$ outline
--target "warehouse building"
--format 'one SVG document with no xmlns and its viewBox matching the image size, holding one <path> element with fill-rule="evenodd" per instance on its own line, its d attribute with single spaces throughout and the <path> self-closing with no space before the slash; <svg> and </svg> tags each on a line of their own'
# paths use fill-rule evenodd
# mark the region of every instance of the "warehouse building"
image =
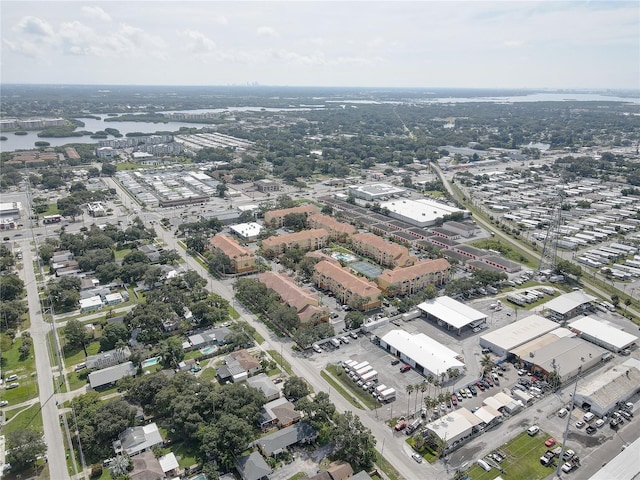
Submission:
<svg viewBox="0 0 640 480">
<path fill-rule="evenodd" d="M 632 398 L 640 389 L 640 360 L 632 358 L 622 364 L 613 366 L 599 375 L 595 376 L 585 383 L 579 384 L 575 396 L 575 401 L 577 405 L 583 408 L 587 407 L 595 414 L 601 417 L 607 415 L 616 408 L 617 402 L 625 402 Z"/>
<path fill-rule="evenodd" d="M 437 442 L 444 442 L 448 446 L 455 446 L 469 438 L 470 436 L 479 431 L 479 427 L 484 421 L 465 408 L 461 408 L 450 412 L 436 420 L 427 424 L 425 430 L 429 436 L 435 437 Z"/>
<path fill-rule="evenodd" d="M 467 327 L 472 329 L 485 325 L 487 320 L 487 315 L 461 303 L 447 296 L 443 296 L 428 300 L 418 305 L 418 309 L 422 311 L 424 316 L 429 320 L 436 322 L 440 326 L 446 326 L 447 330 L 457 330 L 457 334 L 460 335 L 463 328 Z"/>
<path fill-rule="evenodd" d="M 469 217 L 469 212 L 449 205 L 432 200 L 426 199 L 415 200 L 405 199 L 399 199 L 382 203 L 380 208 L 388 210 L 389 216 L 418 227 L 425 227 L 434 225 L 445 217 L 454 214 L 460 214 L 464 218 Z"/>
<path fill-rule="evenodd" d="M 549 318 L 562 322 L 566 321 L 586 311 L 591 309 L 591 302 L 597 299 L 581 290 L 576 290 L 557 297 L 544 304 L 543 309 Z"/>
<path fill-rule="evenodd" d="M 613 352 L 617 353 L 629 348 L 636 344 L 638 337 L 626 332 L 615 326 L 605 321 L 593 316 L 585 316 L 577 319 L 569 324 L 568 327 L 582 338 L 590 342 L 605 348 Z"/>
<path fill-rule="evenodd" d="M 450 368 L 457 368 L 461 370 L 465 368 L 464 364 L 460 359 L 460 355 L 456 352 L 443 345 L 424 334 L 411 334 L 403 330 L 396 329 L 389 332 L 380 338 L 380 347 L 388 351 L 406 363 L 412 366 L 415 370 L 424 375 L 432 375 L 436 377 L 445 372 Z"/>
<path fill-rule="evenodd" d="M 348 188 L 349 195 L 367 201 L 386 200 L 390 198 L 394 195 L 403 195 L 406 191 L 406 189 L 383 183 L 377 183 L 379 184 L 360 185 L 362 186 L 353 185 Z"/>
<path fill-rule="evenodd" d="M 506 357 L 508 352 L 559 327 L 555 322 L 537 315 L 533 315 L 515 322 L 481 336 L 480 339 L 480 346 L 489 349 L 495 354 L 500 357 Z"/>
</svg>

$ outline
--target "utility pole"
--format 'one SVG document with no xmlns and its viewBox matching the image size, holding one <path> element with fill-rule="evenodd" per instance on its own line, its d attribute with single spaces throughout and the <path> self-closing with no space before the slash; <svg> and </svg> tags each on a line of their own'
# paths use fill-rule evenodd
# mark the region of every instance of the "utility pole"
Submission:
<svg viewBox="0 0 640 480">
<path fill-rule="evenodd" d="M 568 433 L 572 415 L 571 414 L 574 408 L 575 404 L 575 396 L 577 388 L 577 384 L 581 373 L 582 367 L 579 367 L 578 373 L 575 380 L 574 385 L 573 393 L 572 395 L 569 414 L 567 416 L 567 420 L 563 437 L 562 446 L 560 454 L 558 461 L 558 465 L 556 471 L 556 477 L 560 478 L 560 475 L 563 458 L 565 451 L 566 441 Z"/>
</svg>

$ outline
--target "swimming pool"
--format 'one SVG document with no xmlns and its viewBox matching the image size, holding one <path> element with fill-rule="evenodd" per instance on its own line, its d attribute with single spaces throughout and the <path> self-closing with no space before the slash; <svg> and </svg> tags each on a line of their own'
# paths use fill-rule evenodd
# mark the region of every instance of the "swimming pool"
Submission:
<svg viewBox="0 0 640 480">
<path fill-rule="evenodd" d="M 194 477 L 192 477 L 188 480 L 207 480 L 207 479 L 204 473 L 200 473 L 200 474 Z"/>
<path fill-rule="evenodd" d="M 208 355 L 214 353 L 218 350 L 218 347 L 214 345 L 215 346 L 209 346 L 202 349 L 200 349 L 200 353 L 204 355 Z"/>
<path fill-rule="evenodd" d="M 153 366 L 159 363 L 162 357 L 158 356 L 157 357 L 153 357 L 145 360 L 142 362 L 142 368 L 145 368 Z"/>
<path fill-rule="evenodd" d="M 343 261 L 347 263 L 354 262 L 352 261 L 358 260 L 356 259 L 358 258 L 353 255 L 347 253 L 339 252 L 334 252 L 330 255 L 335 259 Z"/>
</svg>

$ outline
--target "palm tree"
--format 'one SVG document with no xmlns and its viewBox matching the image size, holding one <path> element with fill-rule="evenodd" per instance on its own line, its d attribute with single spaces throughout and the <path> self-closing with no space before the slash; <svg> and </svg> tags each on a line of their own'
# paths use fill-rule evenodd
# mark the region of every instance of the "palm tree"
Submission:
<svg viewBox="0 0 640 480">
<path fill-rule="evenodd" d="M 414 385 L 414 391 L 415 395 L 414 404 L 414 411 L 417 411 L 417 396 L 419 391 L 420 393 L 421 389 L 421 384 L 418 384 Z"/>
<path fill-rule="evenodd" d="M 480 363 L 483 368 L 483 376 L 487 374 L 494 367 L 494 363 L 489 355 L 488 354 L 483 356 Z"/>
<path fill-rule="evenodd" d="M 441 389 L 444 385 L 445 381 L 447 377 L 447 372 L 442 372 L 439 374 L 440 378 L 440 383 Z"/>
<path fill-rule="evenodd" d="M 430 393 L 431 384 L 432 386 L 434 383 L 435 378 L 434 377 L 432 374 L 429 374 L 426 378 L 426 380 L 429 385 L 429 395 Z"/>
<path fill-rule="evenodd" d="M 446 371 L 450 379 L 453 379 L 454 382 L 451 389 L 455 391 L 455 384 L 457 379 L 461 376 L 461 371 L 457 368 L 450 368 Z"/>
<path fill-rule="evenodd" d="M 421 403 L 425 402 L 424 401 L 424 394 L 426 391 L 428 387 L 426 382 L 424 381 L 419 384 L 419 388 L 421 392 Z"/>
<path fill-rule="evenodd" d="M 414 385 L 410 384 L 409 383 L 406 387 L 406 392 L 408 396 L 407 416 L 408 417 L 409 416 L 410 402 L 410 395 L 414 390 Z"/>
<path fill-rule="evenodd" d="M 432 411 L 435 405 L 436 405 L 436 400 L 432 397 L 430 396 L 426 396 L 423 401 L 428 411 Z"/>
</svg>

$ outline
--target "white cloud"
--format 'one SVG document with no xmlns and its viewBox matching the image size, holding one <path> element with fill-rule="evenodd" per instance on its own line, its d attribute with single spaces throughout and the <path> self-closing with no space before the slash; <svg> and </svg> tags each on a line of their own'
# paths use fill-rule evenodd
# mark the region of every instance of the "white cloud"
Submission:
<svg viewBox="0 0 640 480">
<path fill-rule="evenodd" d="M 194 30 L 185 30 L 187 31 L 179 32 L 179 35 L 187 38 L 186 49 L 190 52 L 196 54 L 200 54 L 212 52 L 216 49 L 216 43 L 201 32 Z"/>
<path fill-rule="evenodd" d="M 54 30 L 48 22 L 37 17 L 29 16 L 22 18 L 18 24 L 14 27 L 14 31 L 40 37 L 52 37 L 54 34 Z"/>
<path fill-rule="evenodd" d="M 85 6 L 80 10 L 89 18 L 99 20 L 106 22 L 110 22 L 112 19 L 110 15 L 104 11 L 101 7 L 97 6 Z"/>
<path fill-rule="evenodd" d="M 258 36 L 277 38 L 279 35 L 277 31 L 274 28 L 266 26 L 262 26 L 257 28 L 257 32 Z"/>
</svg>

